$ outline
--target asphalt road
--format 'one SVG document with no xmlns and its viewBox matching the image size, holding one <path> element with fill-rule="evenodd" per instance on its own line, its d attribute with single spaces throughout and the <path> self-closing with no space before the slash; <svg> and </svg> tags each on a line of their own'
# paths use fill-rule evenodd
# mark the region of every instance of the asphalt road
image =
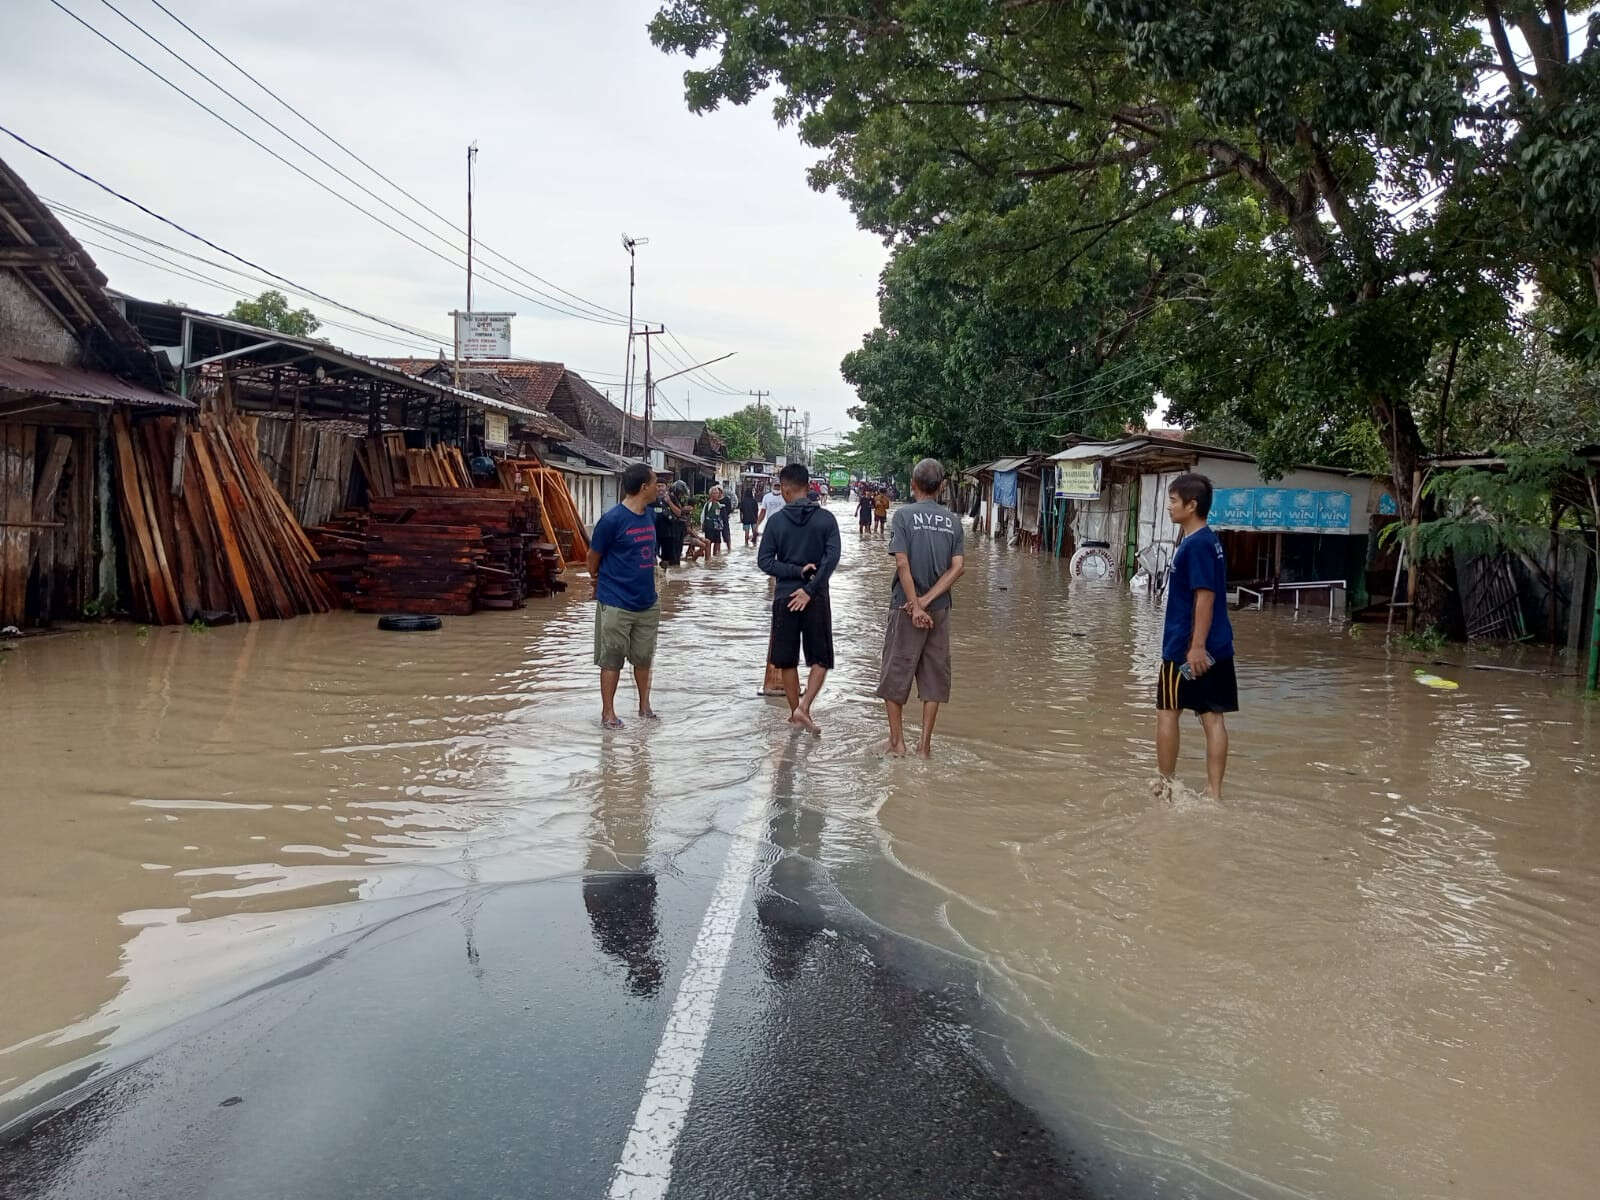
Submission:
<svg viewBox="0 0 1600 1200">
<path fill-rule="evenodd" d="M 166 1044 L 0 1147 L 0 1196 L 58 1200 L 427 1197 L 1068 1197 L 1089 1195 L 1071 1153 L 1001 1086 L 978 981 L 970 965 L 872 927 L 840 902 L 815 864 L 823 815 L 795 805 L 779 785 L 664 864 L 553 881 L 468 890 L 383 924 L 357 941 L 181 1027 Z M 658 1171 L 634 1179 L 622 1167 L 643 1136 Z M 679 1121 L 645 1095 L 688 1101 Z M 685 1046 L 682 1025 L 703 1018 L 706 1027 Z"/>
</svg>

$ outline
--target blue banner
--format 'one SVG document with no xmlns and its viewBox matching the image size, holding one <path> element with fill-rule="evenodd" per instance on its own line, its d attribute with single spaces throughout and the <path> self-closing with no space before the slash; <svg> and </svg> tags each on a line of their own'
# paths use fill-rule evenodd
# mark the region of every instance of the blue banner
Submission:
<svg viewBox="0 0 1600 1200">
<path fill-rule="evenodd" d="M 1016 508 L 1018 504 L 1018 476 L 1016 470 L 996 472 L 993 481 L 993 503 L 999 507 Z"/>
<path fill-rule="evenodd" d="M 1255 525 L 1255 504 L 1256 488 L 1225 488 L 1216 491 L 1209 521 L 1215 527 L 1231 529 L 1253 529 Z"/>
<path fill-rule="evenodd" d="M 1287 513 L 1289 492 L 1284 489 L 1260 488 L 1256 490 L 1255 515 L 1255 529 L 1267 531 L 1284 531 L 1288 530 Z"/>
<path fill-rule="evenodd" d="M 1351 533 L 1352 496 L 1345 492 L 1320 492 L 1318 496 L 1318 527 L 1322 532 L 1346 534 Z"/>
<path fill-rule="evenodd" d="M 1348 492 L 1274 488 L 1225 488 L 1216 489 L 1209 522 L 1218 529 L 1253 530 L 1269 532 L 1321 533 L 1348 535 L 1351 531 L 1352 498 Z"/>
<path fill-rule="evenodd" d="M 1309 490 L 1293 490 L 1289 494 L 1286 518 L 1288 528 L 1294 532 L 1318 532 L 1318 494 Z"/>
</svg>

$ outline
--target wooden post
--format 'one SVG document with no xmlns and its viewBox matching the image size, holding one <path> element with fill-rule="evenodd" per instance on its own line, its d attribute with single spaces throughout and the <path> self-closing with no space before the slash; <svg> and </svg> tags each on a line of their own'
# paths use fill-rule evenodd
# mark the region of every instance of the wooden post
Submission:
<svg viewBox="0 0 1600 1200">
<path fill-rule="evenodd" d="M 1416 616 L 1416 597 L 1418 586 L 1418 556 L 1416 552 L 1416 536 L 1420 523 L 1420 504 L 1421 472 L 1419 467 L 1413 470 L 1411 494 L 1412 513 L 1408 538 L 1408 568 L 1406 592 L 1406 633 L 1415 632 Z"/>
<path fill-rule="evenodd" d="M 301 387 L 298 378 L 294 387 L 293 410 L 290 445 L 291 467 L 290 493 L 289 500 L 291 509 L 298 520 L 301 512 L 300 497 L 301 412 Z"/>
</svg>

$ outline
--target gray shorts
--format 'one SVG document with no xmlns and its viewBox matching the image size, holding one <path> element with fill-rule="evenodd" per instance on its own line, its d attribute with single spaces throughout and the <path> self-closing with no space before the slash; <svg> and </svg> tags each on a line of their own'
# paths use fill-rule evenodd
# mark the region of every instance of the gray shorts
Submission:
<svg viewBox="0 0 1600 1200">
<path fill-rule="evenodd" d="M 652 665 L 656 647 L 660 613 L 659 603 L 646 610 L 638 611 L 597 603 L 594 636 L 594 664 L 605 670 L 620 671 L 625 661 L 637 668 L 648 668 Z"/>
<path fill-rule="evenodd" d="M 922 702 L 949 702 L 952 677 L 949 620 L 951 610 L 947 607 L 929 613 L 934 622 L 933 629 L 919 629 L 903 609 L 894 609 L 890 612 L 884 640 L 881 676 L 876 693 L 878 697 L 899 704 L 908 702 L 913 681 Z"/>
</svg>

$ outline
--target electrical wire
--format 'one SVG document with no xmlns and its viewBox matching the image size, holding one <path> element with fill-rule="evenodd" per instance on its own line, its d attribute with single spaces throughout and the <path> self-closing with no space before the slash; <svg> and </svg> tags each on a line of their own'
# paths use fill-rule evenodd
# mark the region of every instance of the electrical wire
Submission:
<svg viewBox="0 0 1600 1200">
<path fill-rule="evenodd" d="M 159 0 L 151 0 L 152 4 L 197 40 L 298 119 L 365 169 L 457 233 L 466 236 L 466 231 L 361 157 L 317 124 L 196 30 Z M 508 266 L 597 312 L 625 320 L 626 314 L 592 301 L 555 283 L 518 263 L 475 237 L 475 249 L 492 255 Z"/>
<path fill-rule="evenodd" d="M 79 178 L 158 221 L 226 256 L 268 276 L 276 282 L 298 292 L 367 320 L 410 334 L 417 334 L 416 330 L 356 308 L 298 283 L 228 249 L 162 215 L 25 138 L 8 127 L 0 124 L 0 132 Z"/>
<path fill-rule="evenodd" d="M 425 252 L 442 261 L 456 270 L 462 270 L 463 264 L 419 240 L 312 174 L 254 136 L 148 64 L 74 11 L 68 8 L 59 0 L 47 0 L 55 7 L 120 54 L 273 158 L 328 194 Z M 488 283 L 508 293 L 559 315 L 606 325 L 617 325 L 618 321 L 586 314 L 570 306 L 562 307 L 499 281 L 489 278 Z M 145 35 L 172 54 L 177 55 L 147 32 Z M 207 78 L 196 68 L 189 68 Z M 435 239 L 440 236 L 428 231 Z M 227 95 L 226 90 L 214 84 Z"/>
</svg>

